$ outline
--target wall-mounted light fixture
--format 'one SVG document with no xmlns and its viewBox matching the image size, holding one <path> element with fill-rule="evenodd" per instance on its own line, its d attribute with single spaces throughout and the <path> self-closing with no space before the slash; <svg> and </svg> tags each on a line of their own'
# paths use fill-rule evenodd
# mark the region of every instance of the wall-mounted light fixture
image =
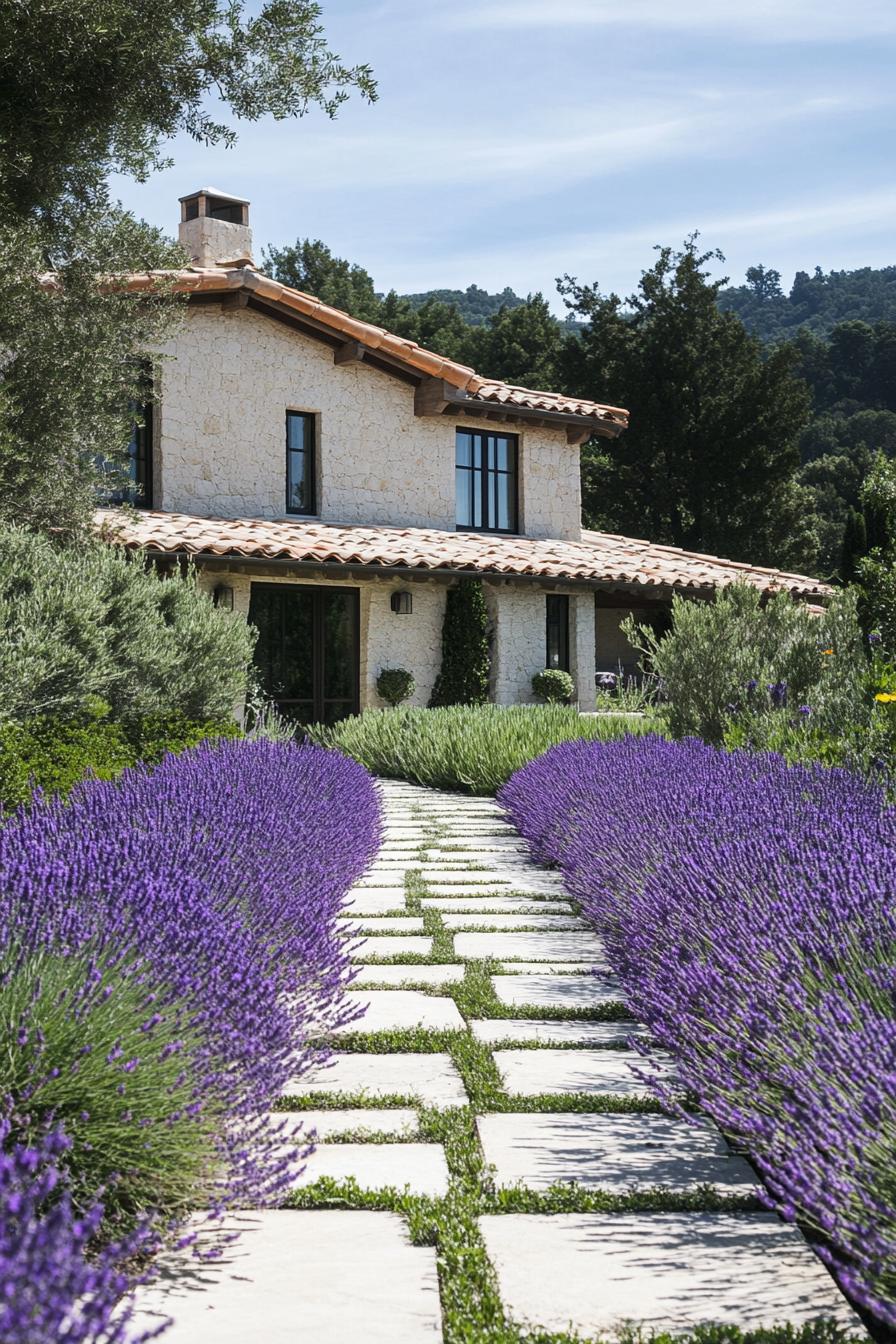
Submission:
<svg viewBox="0 0 896 1344">
<path fill-rule="evenodd" d="M 217 584 L 213 591 L 213 602 L 214 606 L 225 610 L 232 611 L 234 603 L 234 595 L 233 588 L 225 584 Z"/>
<path fill-rule="evenodd" d="M 411 593 L 406 591 L 396 591 L 391 594 L 390 601 L 391 611 L 396 614 L 411 614 L 413 610 Z"/>
</svg>

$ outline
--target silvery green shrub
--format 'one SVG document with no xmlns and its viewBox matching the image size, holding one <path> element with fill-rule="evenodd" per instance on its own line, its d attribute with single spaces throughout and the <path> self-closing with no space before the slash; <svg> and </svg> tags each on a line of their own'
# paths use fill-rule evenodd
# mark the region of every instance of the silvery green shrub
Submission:
<svg viewBox="0 0 896 1344">
<path fill-rule="evenodd" d="M 621 628 L 644 656 L 646 666 L 661 679 L 667 702 L 662 710 L 673 737 L 698 736 L 709 742 L 721 743 L 729 723 L 745 717 L 755 719 L 789 708 L 810 707 L 816 727 L 838 729 L 867 718 L 866 692 L 867 662 L 853 591 L 836 591 L 824 613 L 818 614 L 783 591 L 765 602 L 760 591 L 745 583 L 717 590 L 713 602 L 672 597 L 673 628 L 663 636 L 629 619 Z"/>
<path fill-rule="evenodd" d="M 65 546 L 16 526 L 0 527 L 0 626 L 5 634 L 0 646 L 0 722 L 42 715 L 71 716 L 98 699 L 109 706 L 113 717 L 125 719 L 158 713 L 180 712 L 191 719 L 223 718 L 244 692 L 253 639 L 244 619 L 219 609 L 198 589 L 194 570 L 166 580 L 141 560 L 95 540 Z"/>
</svg>

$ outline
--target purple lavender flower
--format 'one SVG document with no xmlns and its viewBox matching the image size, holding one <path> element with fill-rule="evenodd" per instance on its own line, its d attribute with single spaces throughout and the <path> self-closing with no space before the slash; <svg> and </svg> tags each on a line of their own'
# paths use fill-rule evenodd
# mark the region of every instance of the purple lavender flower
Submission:
<svg viewBox="0 0 896 1344">
<path fill-rule="evenodd" d="M 768 684 L 767 689 L 771 698 L 772 704 L 775 708 L 786 708 L 787 702 L 787 681 L 779 681 L 772 684 Z"/>
<path fill-rule="evenodd" d="M 882 637 L 880 633 L 876 631 L 869 633 L 868 638 L 869 645 L 877 645 L 881 643 Z"/>
<path fill-rule="evenodd" d="M 805 719 L 812 715 L 812 708 L 808 705 L 801 705 L 798 710 L 798 714 Z"/>
<path fill-rule="evenodd" d="M 896 1213 L 891 1161 L 896 1145 L 896 904 L 896 809 L 886 807 L 883 790 L 841 769 L 787 766 L 779 756 L 721 752 L 700 742 L 634 737 L 606 744 L 575 742 L 556 747 L 517 773 L 502 790 L 501 801 L 540 859 L 559 863 L 567 883 L 602 936 L 632 1015 L 644 1020 L 657 1043 L 675 1055 L 681 1077 L 706 1112 L 748 1151 L 763 1180 L 768 1206 L 826 1237 L 826 1259 L 846 1290 L 887 1326 L 896 1324 L 892 1266 L 896 1259 Z"/>
</svg>

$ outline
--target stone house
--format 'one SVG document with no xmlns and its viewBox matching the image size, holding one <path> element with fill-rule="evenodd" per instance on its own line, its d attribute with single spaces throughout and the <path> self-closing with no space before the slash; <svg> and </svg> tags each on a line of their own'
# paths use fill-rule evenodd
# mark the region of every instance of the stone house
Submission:
<svg viewBox="0 0 896 1344">
<path fill-rule="evenodd" d="M 247 201 L 205 188 L 181 200 L 180 239 L 193 263 L 172 278 L 188 298 L 184 323 L 155 361 L 156 398 L 131 444 L 134 513 L 101 509 L 97 521 L 104 534 L 131 548 L 142 548 L 162 566 L 191 558 L 215 600 L 245 615 L 260 630 L 256 656 L 264 684 L 287 711 L 304 720 L 330 720 L 378 702 L 374 683 L 383 667 L 406 667 L 416 678 L 415 703 L 426 704 L 439 667 L 446 590 L 463 575 L 482 578 L 491 620 L 493 700 L 501 704 L 531 701 L 532 675 L 548 665 L 570 670 L 582 709 L 592 708 L 595 672 L 632 663 L 633 654 L 618 629 L 623 614 L 663 611 L 675 590 L 701 597 L 737 579 L 811 600 L 828 591 L 815 580 L 582 529 L 579 448 L 591 435 L 614 437 L 626 430 L 627 413 L 617 407 L 499 383 L 260 274 L 252 263 Z M 154 277 L 134 275 L 131 287 L 150 286 Z"/>
</svg>

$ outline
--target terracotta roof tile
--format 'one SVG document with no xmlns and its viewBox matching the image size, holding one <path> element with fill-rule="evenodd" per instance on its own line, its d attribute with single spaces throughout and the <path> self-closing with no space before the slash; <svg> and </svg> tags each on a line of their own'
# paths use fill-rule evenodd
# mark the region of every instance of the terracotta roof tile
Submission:
<svg viewBox="0 0 896 1344">
<path fill-rule="evenodd" d="M 243 290 L 288 309 L 304 314 L 343 336 L 401 361 L 419 373 L 439 378 L 471 399 L 581 417 L 594 421 L 596 431 L 615 436 L 628 426 L 628 411 L 591 400 L 567 397 L 561 394 L 524 388 L 485 378 L 470 368 L 372 324 L 358 320 L 310 295 L 282 284 L 246 265 L 227 265 L 206 269 L 192 267 L 176 272 L 151 272 L 129 276 L 128 283 L 133 290 L 150 289 L 164 281 L 173 282 L 176 290 L 187 293 L 210 293 Z M 42 279 L 47 286 L 53 283 L 53 277 L 47 276 Z"/>
<path fill-rule="evenodd" d="M 237 558 L 290 560 L 322 564 L 341 564 L 427 571 L 477 571 L 487 575 L 531 575 L 549 579 L 587 581 L 599 585 L 637 589 L 706 591 L 740 580 L 769 592 L 786 590 L 800 597 L 826 598 L 832 589 L 811 577 L 762 568 L 610 534 L 583 530 L 581 542 L 411 528 L 254 519 L 219 519 L 153 511 L 128 513 L 101 509 L 96 516 L 96 526 L 109 540 L 153 552 Z"/>
</svg>

